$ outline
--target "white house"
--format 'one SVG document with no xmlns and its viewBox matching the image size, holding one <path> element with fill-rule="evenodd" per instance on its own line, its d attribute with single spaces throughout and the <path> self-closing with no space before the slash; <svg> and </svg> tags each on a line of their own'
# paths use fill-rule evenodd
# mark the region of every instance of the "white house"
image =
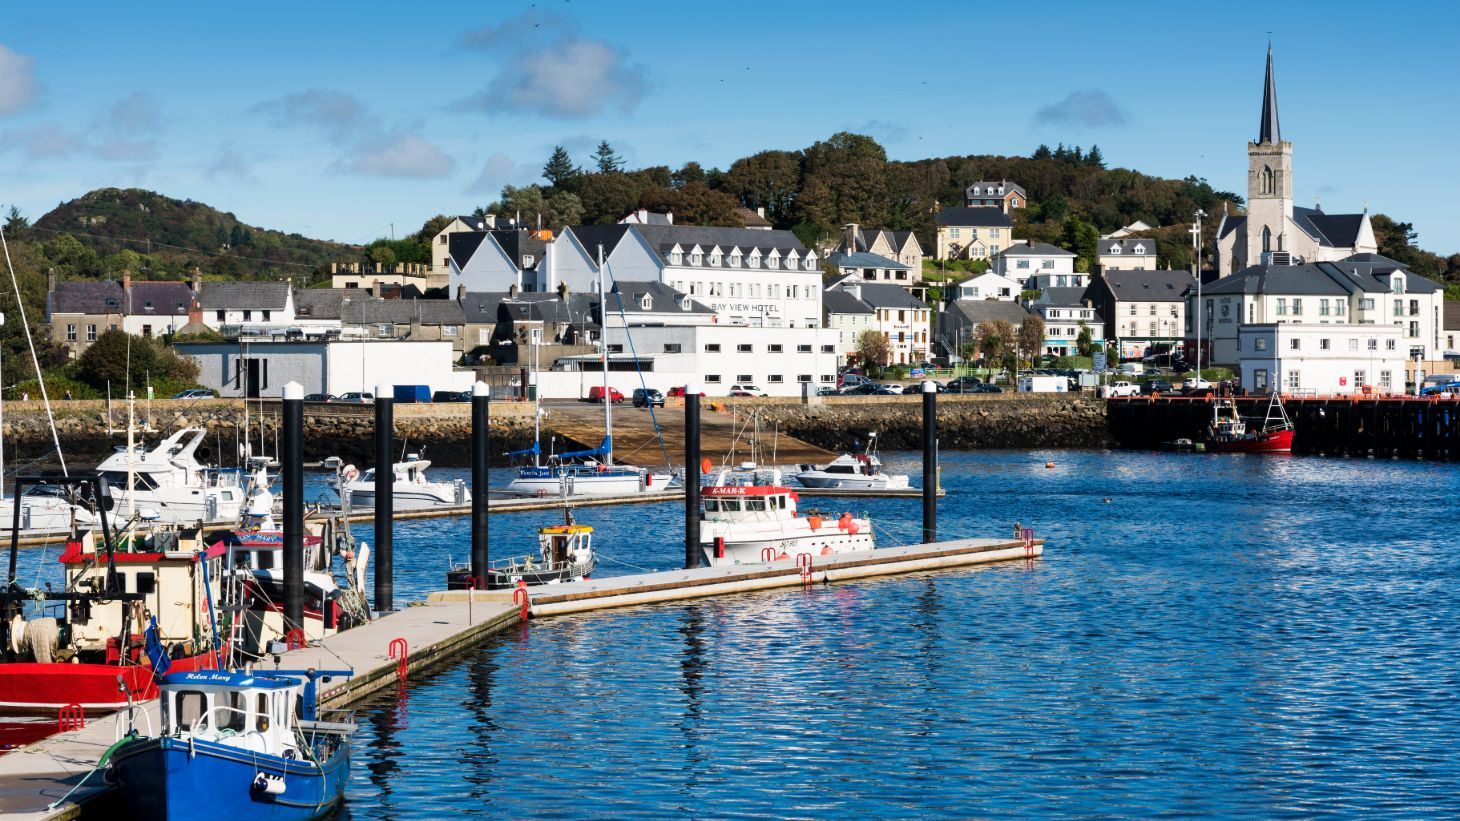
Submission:
<svg viewBox="0 0 1460 821">
<path fill-rule="evenodd" d="M 915 279 L 911 270 L 906 264 L 880 255 L 867 252 L 844 253 L 838 252 L 830 255 L 826 260 L 842 275 L 855 275 L 867 282 L 880 282 L 889 283 L 905 287 L 911 284 Z"/>
<path fill-rule="evenodd" d="M 1106 339 L 1118 342 L 1120 358 L 1125 359 L 1145 356 L 1153 345 L 1179 346 L 1185 334 L 1185 302 L 1187 289 L 1194 287 L 1195 281 L 1189 272 L 1168 270 L 1139 270 L 1131 271 L 1106 268 L 1088 291 L 1103 319 Z"/>
<path fill-rule="evenodd" d="M 850 277 L 830 287 L 822 299 L 829 319 L 834 309 L 841 314 L 839 331 L 843 334 L 863 316 L 857 313 L 850 313 L 846 300 L 832 296 L 839 293 L 864 304 L 872 312 L 863 331 L 867 329 L 882 333 L 889 343 L 889 365 L 920 364 L 930 356 L 930 307 L 897 285 L 865 282 L 855 277 Z M 855 351 L 855 335 L 850 348 L 840 351 L 844 356 Z M 833 297 L 832 302 L 826 303 L 826 297 Z"/>
<path fill-rule="evenodd" d="M 1203 287 L 1199 313 L 1195 288 L 1186 293 L 1186 340 L 1194 355 L 1197 330 L 1192 319 L 1200 315 L 1203 361 L 1233 367 L 1239 360 L 1239 327 L 1252 324 L 1395 325 L 1400 328 L 1400 345 L 1405 358 L 1431 359 L 1444 349 L 1442 335 L 1443 289 L 1436 283 L 1405 270 L 1398 262 L 1367 252 L 1338 261 L 1291 265 L 1254 266 Z"/>
<path fill-rule="evenodd" d="M 544 239 L 544 233 L 521 230 L 494 230 L 477 232 L 457 232 L 449 236 L 447 262 L 449 292 L 454 295 L 464 290 L 468 292 L 489 292 L 506 291 L 515 286 L 520 291 L 550 290 L 536 287 L 539 268 L 545 259 L 550 242 Z"/>
<path fill-rule="evenodd" d="M 1020 282 L 1027 289 L 1078 287 L 1082 288 L 1089 284 L 1089 273 L 1074 272 L 1075 254 L 1050 244 L 1032 241 L 1011 245 L 993 258 L 993 270 L 1001 275 Z"/>
<path fill-rule="evenodd" d="M 1070 287 L 1053 287 L 1044 289 L 1038 301 L 1028 306 L 1041 317 L 1045 325 L 1045 336 L 1043 354 L 1055 356 L 1077 355 L 1078 351 L 1077 342 L 1082 331 L 1088 330 L 1091 336 L 1091 345 L 1098 350 L 1104 346 L 1104 322 L 1091 302 L 1085 298 L 1085 289 Z"/>
<path fill-rule="evenodd" d="M 845 364 L 849 355 L 856 352 L 858 337 L 864 332 L 872 329 L 876 311 L 867 303 L 845 291 L 834 289 L 823 292 L 824 324 L 826 328 L 836 331 L 838 335 L 836 345 L 839 364 Z"/>
<path fill-rule="evenodd" d="M 226 397 L 279 397 L 282 386 L 289 381 L 299 381 L 306 394 L 319 393 L 373 392 L 378 384 L 428 385 L 432 390 L 467 390 L 475 378 L 472 370 L 456 371 L 451 341 L 351 340 L 284 341 L 265 339 L 243 343 L 183 343 L 175 346 L 178 354 L 192 358 L 199 366 L 199 383 Z"/>
<path fill-rule="evenodd" d="M 1118 238 L 1103 238 L 1097 242 L 1097 265 L 1101 271 L 1109 269 L 1132 270 L 1154 270 L 1157 266 L 1157 249 L 1155 240 L 1147 238 L 1126 239 Z"/>
<path fill-rule="evenodd" d="M 990 271 L 982 274 L 978 274 L 960 282 L 952 290 L 950 296 L 957 300 L 986 300 L 991 299 L 1009 301 L 1017 301 L 1024 288 L 1023 282 Z"/>
<path fill-rule="evenodd" d="M 1242 386 L 1251 391 L 1306 395 L 1401 394 L 1405 391 L 1406 344 L 1399 324 L 1329 324 L 1273 322 L 1246 324 L 1239 329 L 1238 364 Z"/>
<path fill-rule="evenodd" d="M 203 282 L 197 298 L 202 312 L 202 322 L 215 331 L 227 325 L 245 330 L 265 331 L 274 327 L 291 327 L 296 318 L 292 282 L 238 281 L 234 282 Z"/>
<path fill-rule="evenodd" d="M 856 223 L 845 225 L 840 242 L 832 249 L 833 253 L 848 254 L 858 252 L 867 252 L 895 260 L 906 266 L 914 283 L 921 281 L 925 253 L 912 230 L 864 229 Z"/>
</svg>

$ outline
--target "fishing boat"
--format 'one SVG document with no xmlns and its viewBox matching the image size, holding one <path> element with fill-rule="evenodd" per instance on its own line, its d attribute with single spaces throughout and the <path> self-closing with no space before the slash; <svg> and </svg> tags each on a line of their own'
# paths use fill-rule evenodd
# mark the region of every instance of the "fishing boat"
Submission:
<svg viewBox="0 0 1460 821">
<path fill-rule="evenodd" d="M 882 473 L 882 463 L 876 452 L 876 432 L 868 433 L 869 445 L 865 450 L 858 448 L 849 453 L 844 453 L 825 465 L 802 464 L 795 478 L 802 485 L 808 488 L 827 488 L 875 491 L 898 490 L 909 488 L 909 476 Z"/>
<path fill-rule="evenodd" d="M 110 753 L 108 776 L 128 817 L 164 820 L 207 817 L 232 820 L 304 821 L 328 815 L 340 804 L 349 775 L 351 734 L 356 728 L 347 713 L 323 714 L 318 705 L 318 684 L 353 674 L 347 670 L 276 670 L 267 672 L 169 672 L 160 678 L 161 719 L 156 734 L 129 733 Z"/>
<path fill-rule="evenodd" d="M 198 529 L 129 530 L 113 535 L 106 510 L 114 501 L 104 477 L 96 474 L 16 476 L 17 493 L 36 481 L 76 490 L 98 501 L 98 528 L 73 533 L 59 558 L 64 573 L 61 587 L 25 588 L 16 577 L 19 531 L 12 527 L 8 583 L 0 593 L 0 714 L 55 714 L 60 707 L 76 704 L 88 712 L 117 710 L 130 700 L 156 697 L 154 670 L 162 662 L 179 671 L 216 668 L 218 661 L 211 614 L 223 568 L 222 548 L 199 550 Z"/>
<path fill-rule="evenodd" d="M 1222 453 L 1291 453 L 1294 430 L 1278 395 L 1274 393 L 1270 397 L 1263 418 L 1251 425 L 1239 412 L 1233 399 L 1220 399 L 1213 405 L 1212 420 L 1207 429 L 1205 439 L 1206 451 Z"/>
<path fill-rule="evenodd" d="M 539 549 L 536 555 L 530 554 L 490 563 L 486 580 L 476 586 L 482 589 L 505 589 L 524 583 L 531 585 L 563 583 L 588 578 L 596 567 L 597 558 L 593 548 L 593 527 L 575 523 L 570 510 L 564 508 L 565 523 L 541 528 L 538 532 Z M 471 586 L 471 569 L 469 563 L 453 565 L 448 572 L 448 589 L 466 589 Z"/>
<path fill-rule="evenodd" d="M 406 455 L 404 461 L 392 463 L 392 503 L 395 510 L 414 510 L 445 507 L 460 507 L 470 504 L 471 492 L 460 479 L 447 482 L 431 481 L 426 476 L 426 471 L 432 463 L 413 453 Z M 375 487 L 376 467 L 362 472 L 349 464 L 332 485 L 343 501 L 347 493 L 352 507 L 373 508 L 375 501 Z"/>
<path fill-rule="evenodd" d="M 744 564 L 795 558 L 802 554 L 821 555 L 875 549 L 875 541 L 870 520 L 845 512 L 838 516 L 825 515 L 813 510 L 802 515 L 798 509 L 799 495 L 784 484 L 780 470 L 745 463 L 734 469 L 722 469 L 702 492 L 704 508 L 700 537 L 704 558 L 709 565 Z"/>
</svg>

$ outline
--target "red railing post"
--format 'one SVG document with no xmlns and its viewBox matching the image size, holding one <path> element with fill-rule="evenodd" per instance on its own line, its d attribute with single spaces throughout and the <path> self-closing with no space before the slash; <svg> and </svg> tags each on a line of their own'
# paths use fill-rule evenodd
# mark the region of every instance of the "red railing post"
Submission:
<svg viewBox="0 0 1460 821">
<path fill-rule="evenodd" d="M 397 660 L 397 669 L 398 681 L 403 685 L 406 681 L 408 670 L 408 642 L 403 638 L 398 637 L 390 641 L 388 652 L 388 658 Z"/>
<path fill-rule="evenodd" d="M 285 636 L 286 642 L 286 651 L 290 651 L 307 647 L 308 643 L 304 630 L 300 628 L 296 628 L 288 631 Z"/>
<path fill-rule="evenodd" d="M 58 713 L 58 732 L 63 732 L 81 729 L 86 726 L 85 714 L 84 709 L 80 704 L 73 703 L 61 707 Z"/>
<path fill-rule="evenodd" d="M 514 603 L 519 604 L 521 609 L 521 619 L 524 623 L 529 619 L 530 599 L 525 584 L 522 584 L 513 591 L 513 599 Z"/>
<path fill-rule="evenodd" d="M 1026 554 L 1026 556 L 1033 556 L 1033 550 L 1034 532 L 1032 528 L 1023 528 L 1021 535 Z"/>
<path fill-rule="evenodd" d="M 813 558 L 811 553 L 798 553 L 796 559 L 802 578 L 803 584 L 810 584 L 812 575 L 812 570 Z"/>
</svg>

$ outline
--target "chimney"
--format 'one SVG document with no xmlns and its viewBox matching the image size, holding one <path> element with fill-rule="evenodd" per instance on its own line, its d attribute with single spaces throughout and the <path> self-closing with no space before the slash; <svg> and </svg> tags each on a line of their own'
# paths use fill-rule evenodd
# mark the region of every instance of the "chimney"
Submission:
<svg viewBox="0 0 1460 821">
<path fill-rule="evenodd" d="M 674 216 L 673 212 L 666 212 L 665 216 L 668 224 L 674 224 Z"/>
<path fill-rule="evenodd" d="M 859 227 L 857 223 L 848 223 L 844 228 L 845 233 L 844 237 L 845 253 L 855 253 L 858 249 L 856 245 L 856 237 Z"/>
<path fill-rule="evenodd" d="M 122 307 L 125 314 L 131 314 L 131 278 L 129 270 L 124 270 L 122 283 L 123 295 Z"/>
<path fill-rule="evenodd" d="M 758 216 L 764 219 L 766 215 L 765 214 L 765 206 L 759 206 L 755 209 Z"/>
<path fill-rule="evenodd" d="M 201 326 L 203 323 L 203 313 L 198 299 L 195 295 L 189 303 L 188 312 L 188 325 L 193 326 Z"/>
<path fill-rule="evenodd" d="M 48 294 L 54 294 L 56 286 L 56 277 L 53 268 L 48 268 L 47 281 Z"/>
<path fill-rule="evenodd" d="M 466 293 L 466 289 L 464 284 L 459 284 L 457 291 L 457 299 L 459 300 L 464 298 Z"/>
<path fill-rule="evenodd" d="M 520 290 L 518 285 L 514 283 L 509 288 L 508 294 L 510 298 L 515 299 L 518 295 Z"/>
<path fill-rule="evenodd" d="M 569 292 L 569 288 L 566 282 L 560 282 L 557 287 L 557 291 L 560 301 L 567 301 Z"/>
</svg>

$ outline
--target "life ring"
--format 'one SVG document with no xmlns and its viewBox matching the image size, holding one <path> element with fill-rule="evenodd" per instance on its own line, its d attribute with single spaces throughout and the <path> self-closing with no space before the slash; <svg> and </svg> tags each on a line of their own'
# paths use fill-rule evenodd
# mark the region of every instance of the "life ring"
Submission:
<svg viewBox="0 0 1460 821">
<path fill-rule="evenodd" d="M 357 468 L 351 464 L 352 465 L 347 465 L 342 474 L 343 479 L 345 483 L 352 483 L 358 478 L 359 472 Z"/>
</svg>

